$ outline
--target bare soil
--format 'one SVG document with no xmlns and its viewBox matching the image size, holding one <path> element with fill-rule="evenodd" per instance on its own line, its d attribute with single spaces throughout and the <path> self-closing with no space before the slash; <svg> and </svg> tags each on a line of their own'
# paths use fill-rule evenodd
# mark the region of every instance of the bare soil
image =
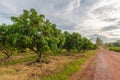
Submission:
<svg viewBox="0 0 120 80">
<path fill-rule="evenodd" d="M 83 68 L 83 70 L 81 70 L 74 74 L 70 77 L 70 80 L 120 80 L 120 53 L 112 51 L 104 50 L 106 49 L 101 48 L 98 53 L 98 54 L 93 57 L 87 61 Z"/>
</svg>

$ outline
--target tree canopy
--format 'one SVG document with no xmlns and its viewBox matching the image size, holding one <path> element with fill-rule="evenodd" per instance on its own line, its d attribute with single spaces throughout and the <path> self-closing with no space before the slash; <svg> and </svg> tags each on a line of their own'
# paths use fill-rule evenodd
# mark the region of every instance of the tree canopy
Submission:
<svg viewBox="0 0 120 80">
<path fill-rule="evenodd" d="M 2 24 L 0 27 L 0 50 L 4 53 L 9 57 L 10 55 L 15 49 L 20 50 L 27 48 L 28 48 L 33 51 L 38 55 L 38 59 L 37 60 L 39 63 L 40 59 L 44 53 L 45 52 L 49 50 L 53 51 L 54 52 L 59 52 L 63 49 L 65 49 L 69 51 L 73 49 L 73 50 L 75 49 L 79 51 L 84 50 L 94 49 L 94 45 L 91 41 L 86 38 L 80 37 L 82 36 L 78 33 L 70 33 L 66 31 L 64 32 L 61 31 L 63 30 L 58 29 L 58 27 L 47 19 L 44 18 L 46 17 L 42 14 L 38 14 L 36 10 L 35 9 L 32 9 L 28 10 L 23 10 L 23 14 L 22 14 L 18 16 L 12 16 L 11 19 L 13 22 L 14 23 L 10 25 Z"/>
</svg>

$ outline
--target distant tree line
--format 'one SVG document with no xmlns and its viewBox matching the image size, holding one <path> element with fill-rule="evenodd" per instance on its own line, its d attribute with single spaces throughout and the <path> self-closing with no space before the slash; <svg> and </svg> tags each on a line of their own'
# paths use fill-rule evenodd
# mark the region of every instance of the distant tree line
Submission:
<svg viewBox="0 0 120 80">
<path fill-rule="evenodd" d="M 75 33 L 75 32 L 71 34 L 68 32 L 67 31 L 63 32 L 59 29 L 57 28 L 55 24 L 51 23 L 48 19 L 45 19 L 45 16 L 42 14 L 39 15 L 36 11 L 35 9 L 31 9 L 28 11 L 29 10 L 24 10 L 22 15 L 16 16 L 12 16 L 11 19 L 13 23 L 9 25 L 4 24 L 0 25 L 0 51 L 6 55 L 6 58 L 9 58 L 14 51 L 17 50 L 22 50 L 26 48 L 28 48 L 33 51 L 38 55 L 38 57 L 36 61 L 40 62 L 40 60 L 42 56 L 46 51 L 50 50 L 54 52 L 59 52 L 63 49 L 66 49 L 69 53 L 72 50 L 77 50 L 79 53 L 82 50 L 86 50 L 95 49 L 96 47 L 96 45 L 94 44 L 88 39 L 84 37 L 80 37 L 82 36 L 78 33 Z"/>
<path fill-rule="evenodd" d="M 109 47 L 115 46 L 116 47 L 120 47 L 120 40 L 119 40 L 115 42 L 106 43 L 105 45 Z"/>
<path fill-rule="evenodd" d="M 102 38 L 101 40 L 98 36 L 96 39 L 96 43 L 97 47 L 103 46 L 104 44 L 102 40 Z"/>
</svg>

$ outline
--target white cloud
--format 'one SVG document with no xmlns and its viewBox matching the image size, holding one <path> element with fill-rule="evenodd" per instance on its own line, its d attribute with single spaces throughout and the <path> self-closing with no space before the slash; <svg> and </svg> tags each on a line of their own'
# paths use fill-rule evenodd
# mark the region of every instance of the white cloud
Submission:
<svg viewBox="0 0 120 80">
<path fill-rule="evenodd" d="M 3 7 L 4 5 L 7 9 L 8 7 L 8 10 L 10 10 L 14 13 L 18 12 L 17 11 L 17 10 L 16 6 L 15 6 L 11 4 L 7 2 L 9 1 L 4 0 L 3 3 Z"/>
<path fill-rule="evenodd" d="M 112 30 L 110 29 L 111 31 L 110 32 L 117 34 L 115 35 L 110 35 L 108 31 L 105 32 L 104 30 L 104 32 L 99 30 L 102 28 L 107 27 L 113 25 L 115 25 L 112 27 L 117 26 L 118 26 L 117 23 L 120 19 L 120 1 L 118 0 L 101 0 L 97 2 L 90 8 L 89 7 L 88 14 L 88 18 L 81 23 L 79 23 L 83 26 L 85 26 L 84 30 L 85 29 L 88 28 L 88 31 L 92 29 L 92 32 L 89 34 L 92 35 L 94 33 L 102 35 L 108 38 L 108 39 L 115 38 L 120 38 L 119 36 L 120 34 L 120 29 L 117 29 L 117 32 L 116 30 Z M 107 20 L 109 21 L 104 21 Z M 111 41 L 110 39 L 109 41 Z"/>
<path fill-rule="evenodd" d="M 68 29 L 69 32 L 78 32 L 85 36 L 89 36 L 91 35 L 98 34 L 104 36 L 111 40 L 111 38 L 114 38 L 114 40 L 118 38 L 120 38 L 119 36 L 120 34 L 120 29 L 108 31 L 101 31 L 102 28 L 107 27 L 113 25 L 113 27 L 115 26 L 119 26 L 118 23 L 120 20 L 120 0 L 58 0 L 60 1 L 54 0 L 21 0 L 17 1 L 13 0 L 2 0 L 0 4 L 0 23 L 6 22 L 4 23 L 10 23 L 10 21 L 9 17 L 14 15 L 18 15 L 21 14 L 22 10 L 25 9 L 35 8 L 39 13 L 41 13 L 45 14 L 46 18 L 50 19 L 50 20 L 58 25 L 58 27 L 64 30 Z M 110 34 L 113 33 L 115 34 Z"/>
<path fill-rule="evenodd" d="M 93 15 L 96 15 L 95 18 L 103 19 L 110 18 L 120 18 L 120 4 L 119 6 L 120 2 L 119 0 L 110 0 L 112 1 L 105 0 L 101 0 L 103 1 L 99 2 L 92 7 L 93 8 L 89 10 L 89 13 L 93 13 Z"/>
<path fill-rule="evenodd" d="M 66 11 L 66 14 L 68 14 L 72 13 L 75 9 L 80 7 L 80 4 L 81 0 L 72 0 L 68 5 L 68 6 L 65 11 Z"/>
</svg>

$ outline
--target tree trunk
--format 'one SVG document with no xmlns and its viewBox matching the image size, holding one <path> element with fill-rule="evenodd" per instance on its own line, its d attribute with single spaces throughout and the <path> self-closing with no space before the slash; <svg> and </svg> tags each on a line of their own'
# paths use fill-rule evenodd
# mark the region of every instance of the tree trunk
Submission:
<svg viewBox="0 0 120 80">
<path fill-rule="evenodd" d="M 68 50 L 66 55 L 69 56 L 70 56 L 71 52 L 72 51 Z"/>
<path fill-rule="evenodd" d="M 36 62 L 41 63 L 41 59 L 43 55 L 42 53 L 38 53 L 38 57 L 36 61 Z"/>
<path fill-rule="evenodd" d="M 6 51 L 6 52 L 3 53 L 7 56 L 6 57 L 5 59 L 9 59 L 11 54 L 11 53 Z"/>
<path fill-rule="evenodd" d="M 10 55 L 6 55 L 6 59 L 9 59 L 10 57 Z"/>
<path fill-rule="evenodd" d="M 82 49 L 83 48 L 79 48 L 79 53 Z"/>
</svg>

